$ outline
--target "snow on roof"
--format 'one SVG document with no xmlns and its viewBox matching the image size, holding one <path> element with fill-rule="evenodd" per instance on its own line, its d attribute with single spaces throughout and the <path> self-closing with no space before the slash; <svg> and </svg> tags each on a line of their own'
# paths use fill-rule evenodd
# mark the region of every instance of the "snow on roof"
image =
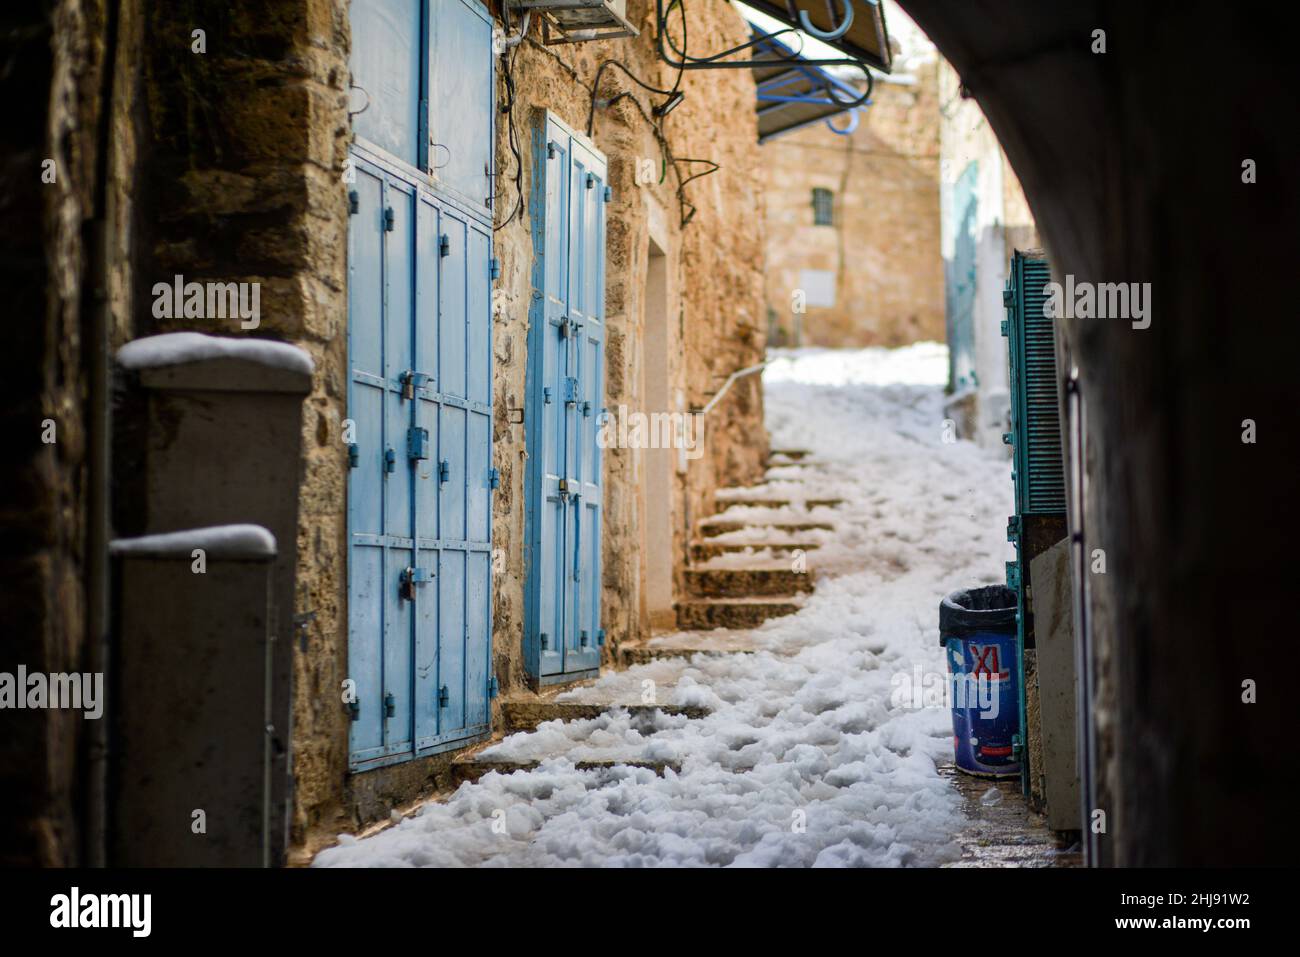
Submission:
<svg viewBox="0 0 1300 957">
<path fill-rule="evenodd" d="M 293 344 L 266 339 L 221 337 L 194 332 L 175 332 L 137 339 L 124 345 L 117 353 L 118 362 L 125 368 L 136 371 L 219 358 L 236 358 L 270 367 L 311 375 L 314 367 L 311 355 Z"/>
<path fill-rule="evenodd" d="M 275 556 L 277 552 L 276 540 L 272 533 L 262 526 L 251 524 L 232 524 L 198 528 L 117 540 L 110 542 L 110 552 L 115 555 L 163 558 L 190 558 L 194 549 L 202 549 L 207 558 L 243 559 Z"/>
</svg>

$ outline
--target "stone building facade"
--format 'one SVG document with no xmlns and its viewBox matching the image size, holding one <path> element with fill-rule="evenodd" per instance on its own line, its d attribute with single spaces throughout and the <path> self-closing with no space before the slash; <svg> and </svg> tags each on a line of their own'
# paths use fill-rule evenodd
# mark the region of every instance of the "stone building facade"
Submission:
<svg viewBox="0 0 1300 957">
<path fill-rule="evenodd" d="M 859 111 L 856 130 L 839 135 L 823 122 L 765 141 L 762 150 L 768 228 L 765 261 L 767 308 L 774 342 L 832 347 L 897 346 L 916 341 L 944 340 L 943 276 L 940 257 L 939 134 L 939 57 L 900 10 L 889 8 L 890 34 L 908 47 L 896 54 L 894 75 L 877 76 L 869 105 Z M 829 192 L 829 223 L 819 222 L 813 191 Z M 847 130 L 851 121 L 842 116 L 831 122 Z M 795 289 L 804 292 L 800 305 L 794 302 Z"/>
<path fill-rule="evenodd" d="M 1023 191 L 993 131 L 976 102 L 965 94 L 959 76 L 947 61 L 940 62 L 938 74 L 939 97 L 942 105 L 940 120 L 942 240 L 947 340 L 950 352 L 950 412 L 962 438 L 970 438 L 987 447 L 999 447 L 1009 426 L 1007 343 L 999 328 L 1005 313 L 1002 296 L 1008 273 L 1008 263 L 1015 249 L 1037 249 L 1040 244 L 1037 229 Z"/>
<path fill-rule="evenodd" d="M 128 0 L 62 0 L 18 17 L 5 39 L 12 97 L 26 112 L 5 134 L 3 203 L 41 229 L 7 233 L 5 262 L 16 301 L 32 317 L 5 359 L 17 400 L 6 409 L 24 464 L 6 477 L 5 508 L 17 539 L 5 556 L 6 607 L 14 609 L 14 642 L 3 663 L 53 671 L 100 670 L 113 640 L 107 539 L 136 531 L 135 479 L 113 466 L 113 444 L 139 426 L 112 357 L 128 341 L 175 330 L 285 340 L 306 351 L 314 363 L 311 391 L 303 403 L 293 666 L 291 844 L 306 849 L 445 785 L 450 752 L 351 774 L 348 714 L 338 691 L 348 676 L 348 502 L 349 154 L 357 108 L 349 53 L 358 1 L 303 0 L 177 6 Z M 761 361 L 765 345 L 761 173 L 753 114 L 753 83 L 747 71 L 683 75 L 681 105 L 660 119 L 653 111 L 662 99 L 602 63 L 613 58 L 654 89 L 674 88 L 679 79 L 654 53 L 654 3 L 630 0 L 626 12 L 639 37 L 547 46 L 537 20 L 519 44 L 507 45 L 500 2 L 481 5 L 496 25 L 496 105 L 512 106 L 495 117 L 494 247 L 499 272 L 491 294 L 493 457 L 500 481 L 492 496 L 492 669 L 503 695 L 530 693 L 523 656 L 527 442 L 518 412 L 525 406 L 532 261 L 533 129 L 545 110 L 576 131 L 608 160 L 605 408 L 690 413 L 706 406 L 733 372 Z M 710 512 L 715 489 L 758 477 L 767 453 L 759 381 L 740 378 L 707 417 L 701 455 L 621 447 L 605 451 L 602 612 L 607 667 L 614 649 L 669 621 L 693 522 Z M 3 783 L 20 805 L 4 829 L 4 861 L 91 864 L 103 858 L 103 774 L 113 743 L 65 712 L 5 715 Z M 187 280 L 259 284 L 261 326 L 156 317 L 151 289 L 179 274 Z M 724 3 L 692 6 L 690 33 L 723 44 L 746 36 L 740 17 Z M 41 422 L 57 424 L 57 442 L 41 442 Z M 54 159 L 55 181 L 41 182 L 43 159 Z M 49 90 L 49 97 L 19 96 L 19 88 Z M 680 186 L 713 163 L 717 171 Z"/>
</svg>

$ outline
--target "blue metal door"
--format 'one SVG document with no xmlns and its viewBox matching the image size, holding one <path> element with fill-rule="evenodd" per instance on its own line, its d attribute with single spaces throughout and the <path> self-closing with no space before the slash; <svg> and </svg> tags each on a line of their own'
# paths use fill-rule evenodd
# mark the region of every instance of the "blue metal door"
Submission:
<svg viewBox="0 0 1300 957">
<path fill-rule="evenodd" d="M 529 447 L 527 565 L 525 648 L 530 674 L 541 684 L 573 680 L 598 671 L 603 633 L 600 627 L 600 553 L 603 506 L 602 465 L 597 439 L 602 400 L 605 334 L 604 277 L 606 166 L 603 156 L 557 119 L 548 116 L 537 128 L 534 147 L 534 191 L 532 199 L 535 255 L 533 303 L 530 325 L 526 428 Z"/>
<path fill-rule="evenodd" d="M 417 111 L 409 116 L 410 95 L 395 93 L 399 74 L 373 47 L 386 42 L 406 51 L 409 38 L 391 33 L 430 22 L 429 8 L 414 0 L 360 0 L 353 8 L 355 74 L 358 85 L 384 92 L 367 108 L 379 114 L 358 125 L 350 157 L 349 322 L 349 677 L 355 684 L 349 767 L 360 770 L 459 746 L 490 732 L 491 547 L 490 498 L 496 475 L 491 465 L 492 359 L 490 335 L 491 221 L 486 204 L 464 203 L 418 164 L 419 139 L 406 136 L 411 123 L 424 130 L 429 89 L 420 83 L 423 67 L 413 73 Z M 461 71 L 492 83 L 490 28 L 477 49 L 461 49 Z M 459 2 L 434 5 L 432 21 L 472 9 Z M 417 33 L 417 62 L 427 64 L 429 37 Z"/>
</svg>

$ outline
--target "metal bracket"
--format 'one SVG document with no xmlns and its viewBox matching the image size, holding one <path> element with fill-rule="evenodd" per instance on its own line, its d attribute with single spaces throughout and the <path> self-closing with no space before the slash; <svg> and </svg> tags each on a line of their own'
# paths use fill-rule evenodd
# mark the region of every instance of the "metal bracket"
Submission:
<svg viewBox="0 0 1300 957">
<path fill-rule="evenodd" d="M 429 374 L 419 373 L 413 370 L 409 370 L 401 374 L 400 379 L 402 390 L 402 398 L 406 400 L 414 400 L 417 390 L 425 385 L 429 379 Z"/>
</svg>

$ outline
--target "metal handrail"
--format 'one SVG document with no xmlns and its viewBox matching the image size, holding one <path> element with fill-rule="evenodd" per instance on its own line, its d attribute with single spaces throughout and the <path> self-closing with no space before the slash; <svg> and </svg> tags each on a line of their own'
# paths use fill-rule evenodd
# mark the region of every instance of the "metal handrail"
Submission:
<svg viewBox="0 0 1300 957">
<path fill-rule="evenodd" d="M 742 369 L 732 373 L 721 388 L 702 409 L 700 414 L 707 415 L 723 397 L 736 380 L 764 369 L 765 367 L 783 357 L 778 356 L 767 360 L 759 364 Z"/>
</svg>

